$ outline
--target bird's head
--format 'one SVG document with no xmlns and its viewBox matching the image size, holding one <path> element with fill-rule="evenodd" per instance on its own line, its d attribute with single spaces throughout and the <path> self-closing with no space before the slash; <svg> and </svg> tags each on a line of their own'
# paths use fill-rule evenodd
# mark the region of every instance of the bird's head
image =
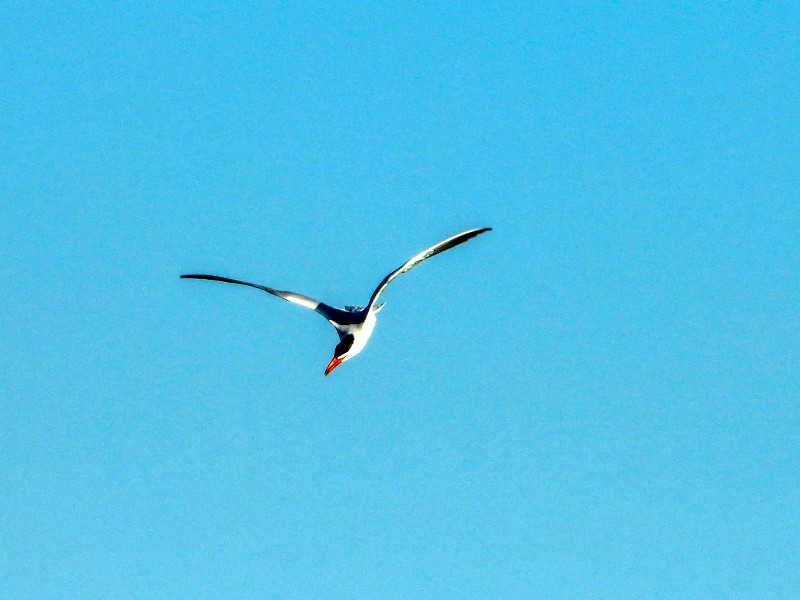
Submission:
<svg viewBox="0 0 800 600">
<path fill-rule="evenodd" d="M 328 375 L 338 366 L 350 358 L 350 353 L 355 337 L 351 334 L 346 334 L 341 340 L 334 350 L 334 356 L 328 364 L 324 373 L 324 377 Z"/>
</svg>

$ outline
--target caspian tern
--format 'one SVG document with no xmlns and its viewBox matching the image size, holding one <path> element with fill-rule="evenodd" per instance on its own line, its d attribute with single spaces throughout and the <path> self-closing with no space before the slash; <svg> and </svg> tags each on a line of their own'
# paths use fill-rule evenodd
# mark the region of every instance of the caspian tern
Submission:
<svg viewBox="0 0 800 600">
<path fill-rule="evenodd" d="M 306 296 L 291 292 L 278 290 L 265 286 L 220 276 L 201 274 L 184 274 L 181 278 L 217 281 L 247 286 L 262 290 L 292 303 L 311 309 L 323 316 L 337 331 L 340 341 L 335 348 L 333 357 L 324 371 L 325 376 L 329 375 L 336 367 L 360 353 L 373 333 L 376 323 L 376 315 L 384 305 L 375 303 L 389 284 L 398 276 L 411 270 L 429 258 L 452 248 L 490 230 L 486 227 L 468 230 L 446 239 L 417 254 L 385 277 L 378 285 L 372 294 L 366 307 L 347 306 L 343 309 L 336 308 Z"/>
</svg>

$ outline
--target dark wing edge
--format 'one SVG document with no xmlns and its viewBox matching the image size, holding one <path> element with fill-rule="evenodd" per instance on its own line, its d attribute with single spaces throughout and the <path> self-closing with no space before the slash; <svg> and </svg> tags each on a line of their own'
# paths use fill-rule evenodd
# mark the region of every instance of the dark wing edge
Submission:
<svg viewBox="0 0 800 600">
<path fill-rule="evenodd" d="M 414 268 L 429 258 L 453 248 L 481 234 L 492 230 L 492 227 L 486 227 L 468 230 L 446 239 L 425 250 L 414 256 L 398 268 L 387 275 L 379 284 L 373 293 L 367 306 L 367 310 L 371 309 L 390 282 L 399 275 L 406 273 Z"/>
<path fill-rule="evenodd" d="M 181 279 L 192 279 L 216 281 L 247 286 L 261 290 L 294 304 L 313 310 L 328 320 L 339 332 L 340 328 L 336 325 L 342 324 L 342 318 L 350 313 L 340 310 L 312 298 L 297 293 L 279 290 L 262 285 L 220 276 L 204 274 L 185 274 L 180 276 Z"/>
</svg>

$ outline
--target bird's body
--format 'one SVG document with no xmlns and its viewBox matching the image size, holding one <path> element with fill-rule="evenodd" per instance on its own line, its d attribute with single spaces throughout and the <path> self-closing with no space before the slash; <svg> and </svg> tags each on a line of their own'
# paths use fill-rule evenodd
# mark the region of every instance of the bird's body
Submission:
<svg viewBox="0 0 800 600">
<path fill-rule="evenodd" d="M 377 323 L 377 310 L 365 311 L 364 319 L 361 323 L 349 326 L 348 333 L 354 336 L 353 344 L 350 349 L 350 357 L 354 356 L 362 351 L 365 347 L 374 330 Z"/>
<path fill-rule="evenodd" d="M 247 286 L 262 290 L 293 303 L 315 311 L 324 317 L 336 330 L 340 339 L 332 358 L 325 371 L 326 376 L 340 364 L 360 353 L 364 349 L 376 326 L 377 316 L 384 304 L 376 304 L 379 297 L 391 281 L 399 275 L 408 272 L 428 258 L 452 248 L 492 228 L 481 228 L 466 231 L 446 239 L 416 255 L 386 276 L 374 291 L 366 307 L 353 307 L 349 306 L 344 309 L 339 309 L 303 295 L 274 289 L 266 286 L 214 275 L 194 274 L 181 275 L 181 278 L 218 281 Z"/>
</svg>

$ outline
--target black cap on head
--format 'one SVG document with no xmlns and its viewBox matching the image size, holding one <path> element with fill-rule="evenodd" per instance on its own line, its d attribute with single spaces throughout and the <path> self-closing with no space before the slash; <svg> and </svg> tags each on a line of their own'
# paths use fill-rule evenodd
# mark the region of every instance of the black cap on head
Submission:
<svg viewBox="0 0 800 600">
<path fill-rule="evenodd" d="M 355 337 L 351 333 L 344 336 L 336 347 L 334 353 L 334 357 L 340 357 L 348 352 L 352 346 L 354 342 Z"/>
</svg>

